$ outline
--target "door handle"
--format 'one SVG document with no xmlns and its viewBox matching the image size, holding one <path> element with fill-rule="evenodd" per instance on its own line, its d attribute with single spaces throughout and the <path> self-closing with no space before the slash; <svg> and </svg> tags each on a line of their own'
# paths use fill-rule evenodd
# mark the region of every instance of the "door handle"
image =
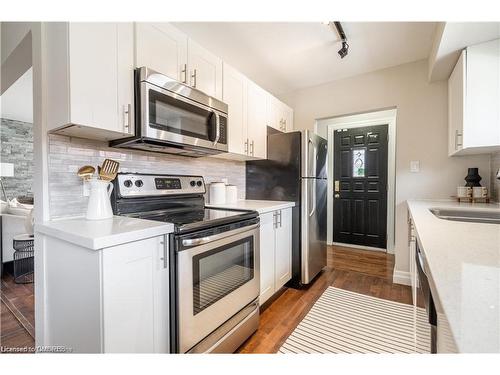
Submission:
<svg viewBox="0 0 500 375">
<path fill-rule="evenodd" d="M 163 257 L 162 257 L 159 259 L 163 261 L 163 268 L 168 268 L 168 247 L 166 239 L 166 237 L 165 235 L 161 241 L 160 240 L 160 245 L 163 245 Z"/>
<path fill-rule="evenodd" d="M 187 84 L 187 64 L 183 64 L 183 69 L 181 70 L 181 74 L 183 74 L 182 83 Z"/>
<path fill-rule="evenodd" d="M 125 133 L 129 133 L 130 131 L 130 122 L 131 108 L 131 104 L 128 104 L 123 106 L 123 117 L 124 131 Z"/>
<path fill-rule="evenodd" d="M 189 239 L 182 239 L 182 246 L 188 247 L 197 246 L 205 244 L 221 239 L 228 237 L 254 229 L 259 227 L 259 224 L 254 224 L 240 228 L 217 234 L 210 236 L 201 237 Z"/>
<path fill-rule="evenodd" d="M 192 85 L 193 88 L 196 88 L 197 80 L 197 70 L 195 69 L 194 68 L 193 73 L 191 76 L 193 84 Z"/>
<path fill-rule="evenodd" d="M 247 154 L 249 153 L 248 146 L 249 145 L 248 138 L 247 138 L 244 144 L 244 153 Z"/>
<path fill-rule="evenodd" d="M 313 184 L 312 193 L 313 194 L 310 194 L 312 198 L 312 208 L 309 214 L 309 218 L 310 217 L 314 214 L 316 207 L 315 203 L 316 197 L 316 191 L 315 193 L 316 187 L 316 180 L 314 179 L 312 179 Z"/>
<path fill-rule="evenodd" d="M 336 193 L 334 196 L 334 198 L 340 198 L 340 194 Z"/>
<path fill-rule="evenodd" d="M 250 152 L 251 156 L 254 156 L 254 141 L 253 139 L 250 143 Z"/>
<path fill-rule="evenodd" d="M 216 118 L 216 136 L 213 145 L 215 146 L 218 142 L 220 139 L 220 118 L 218 114 L 214 112 L 214 114 Z"/>
</svg>

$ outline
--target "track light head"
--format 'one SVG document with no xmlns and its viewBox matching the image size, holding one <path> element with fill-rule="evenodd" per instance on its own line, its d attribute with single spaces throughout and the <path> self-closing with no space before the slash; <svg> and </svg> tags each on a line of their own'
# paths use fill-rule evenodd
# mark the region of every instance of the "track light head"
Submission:
<svg viewBox="0 0 500 375">
<path fill-rule="evenodd" d="M 349 46 L 345 40 L 343 41 L 342 42 L 342 47 L 338 52 L 338 53 L 342 59 L 347 56 L 348 52 Z"/>
</svg>

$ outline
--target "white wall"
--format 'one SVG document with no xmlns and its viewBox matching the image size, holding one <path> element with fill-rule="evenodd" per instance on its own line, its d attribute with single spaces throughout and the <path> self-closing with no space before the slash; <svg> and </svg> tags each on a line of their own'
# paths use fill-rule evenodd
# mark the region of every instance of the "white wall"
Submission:
<svg viewBox="0 0 500 375">
<path fill-rule="evenodd" d="M 405 201 L 412 198 L 435 199 L 447 199 L 456 192 L 456 186 L 464 184 L 464 179 L 468 167 L 478 167 L 483 178 L 483 186 L 490 186 L 490 155 L 459 157 L 448 158 L 447 153 L 447 81 L 427 83 L 427 61 L 423 60 L 416 62 L 402 65 L 294 92 L 281 97 L 284 101 L 294 108 L 294 125 L 296 129 L 314 129 L 314 124 L 317 119 L 369 111 L 393 107 L 397 107 L 396 144 L 396 214 L 395 253 L 396 259 L 395 270 L 399 272 L 407 272 L 409 268 L 407 244 L 407 214 Z M 421 173 L 410 173 L 409 168 L 410 160 L 420 160 Z"/>
<path fill-rule="evenodd" d="M 33 123 L 33 81 L 32 68 L 30 68 L 0 96 L 0 117 L 12 120 L 20 121 L 28 123 Z"/>
</svg>

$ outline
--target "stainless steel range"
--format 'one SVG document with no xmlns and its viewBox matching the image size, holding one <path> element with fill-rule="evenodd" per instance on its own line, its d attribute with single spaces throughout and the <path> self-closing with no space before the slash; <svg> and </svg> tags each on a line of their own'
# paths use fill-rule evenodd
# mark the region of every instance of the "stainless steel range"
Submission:
<svg viewBox="0 0 500 375">
<path fill-rule="evenodd" d="M 173 223 L 176 231 L 169 237 L 169 260 L 171 267 L 171 352 L 178 353 L 234 352 L 257 328 L 259 320 L 259 215 L 253 211 L 236 211 L 204 208 L 205 185 L 203 178 L 198 176 L 155 175 L 122 173 L 115 179 L 112 200 L 114 214 Z"/>
</svg>

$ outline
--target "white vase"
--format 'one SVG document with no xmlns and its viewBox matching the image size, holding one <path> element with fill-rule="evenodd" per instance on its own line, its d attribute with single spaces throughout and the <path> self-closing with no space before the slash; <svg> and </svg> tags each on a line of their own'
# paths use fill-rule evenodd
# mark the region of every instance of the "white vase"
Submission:
<svg viewBox="0 0 500 375">
<path fill-rule="evenodd" d="M 86 219 L 91 220 L 99 220 L 112 218 L 113 214 L 110 201 L 110 196 L 113 189 L 112 183 L 108 181 L 94 179 L 89 182 L 90 186 L 90 193 L 86 215 Z"/>
</svg>

